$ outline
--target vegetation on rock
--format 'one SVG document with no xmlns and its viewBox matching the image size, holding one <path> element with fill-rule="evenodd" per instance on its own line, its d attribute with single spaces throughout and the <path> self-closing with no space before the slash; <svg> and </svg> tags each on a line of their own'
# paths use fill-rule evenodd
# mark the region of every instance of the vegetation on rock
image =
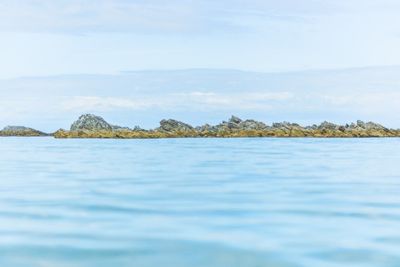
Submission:
<svg viewBox="0 0 400 267">
<path fill-rule="evenodd" d="M 228 120 L 214 126 L 206 124 L 202 126 L 194 127 L 186 123 L 171 119 L 160 121 L 160 127 L 153 130 L 144 130 L 137 126 L 133 129 L 122 127 L 114 126 L 108 123 L 101 117 L 89 114 L 81 116 L 71 127 L 71 131 L 61 129 L 54 133 L 55 138 L 171 138 L 194 137 L 400 137 L 400 130 L 389 129 L 377 123 L 357 121 L 358 122 L 344 125 L 339 125 L 325 121 L 319 125 L 308 126 L 304 127 L 298 124 L 286 122 L 274 123 L 270 126 L 266 125 L 265 123 L 253 120 L 243 120 L 237 117 L 233 116 Z"/>
<path fill-rule="evenodd" d="M 171 119 L 161 121 L 159 127 L 151 130 L 146 130 L 136 126 L 132 129 L 127 127 L 122 127 L 110 124 L 101 117 L 90 114 L 84 114 L 77 119 L 71 126 L 69 131 L 61 129 L 55 132 L 53 136 L 57 138 L 173 138 L 196 137 L 322 137 L 342 137 L 346 138 L 355 137 L 400 137 L 400 130 L 390 129 L 376 123 L 359 121 L 350 124 L 340 125 L 325 121 L 318 125 L 308 126 L 304 127 L 298 124 L 286 122 L 274 123 L 270 126 L 262 122 L 251 120 L 243 120 L 233 115 L 229 120 L 213 126 L 208 124 L 201 126 L 194 127 L 186 123 Z M 0 136 L 45 136 L 50 135 L 34 129 L 21 126 L 8 126 L 0 131 Z"/>
<path fill-rule="evenodd" d="M 0 131 L 0 136 L 47 136 L 49 135 L 45 133 L 34 129 L 22 126 L 7 126 Z"/>
</svg>

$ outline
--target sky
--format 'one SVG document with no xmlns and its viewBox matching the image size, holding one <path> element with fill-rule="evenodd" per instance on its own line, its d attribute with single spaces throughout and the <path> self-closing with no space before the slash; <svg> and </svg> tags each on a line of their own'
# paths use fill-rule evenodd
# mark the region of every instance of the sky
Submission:
<svg viewBox="0 0 400 267">
<path fill-rule="evenodd" d="M 396 66 L 400 66 L 400 2 L 396 0 L 233 0 L 168 0 L 1 0 L 0 5 L 0 112 L 0 127 L 4 124 L 23 123 L 51 130 L 57 128 L 57 120 L 75 119 L 70 115 L 85 112 L 99 113 L 114 119 L 125 117 L 121 124 L 142 124 L 152 126 L 166 113 L 195 122 L 201 119 L 215 121 L 230 113 L 241 113 L 246 116 L 263 117 L 269 114 L 284 114 L 284 116 L 271 115 L 271 119 L 300 120 L 306 124 L 321 118 L 309 114 L 319 113 L 334 121 L 343 121 L 342 107 L 323 109 L 324 105 L 308 106 L 309 100 L 301 102 L 293 91 L 294 85 L 278 79 L 284 77 L 302 84 L 301 94 L 317 103 L 328 88 L 335 88 L 335 99 L 341 98 L 343 103 L 353 104 L 354 109 L 347 109 L 348 120 L 358 117 L 377 119 L 400 128 L 400 123 L 392 114 L 397 109 L 382 113 L 382 107 L 392 107 L 393 95 L 400 91 L 400 73 Z M 371 89 L 371 84 L 347 78 L 352 88 L 342 82 L 340 87 L 328 84 L 337 74 L 336 70 L 348 70 L 348 72 L 370 68 L 363 75 L 373 75 L 375 70 L 382 73 L 392 68 L 389 80 L 380 88 Z M 182 70 L 181 75 L 192 81 L 195 88 L 181 88 L 182 79 L 168 80 L 168 86 L 161 83 L 149 85 L 144 79 L 156 79 L 159 74 L 175 77 L 175 70 Z M 362 113 L 354 103 L 359 97 L 375 99 L 377 93 L 381 94 L 379 104 Z M 216 99 L 213 107 L 202 102 L 184 107 L 178 103 L 194 101 L 181 94 Z M 276 74 L 275 78 L 258 78 L 276 85 L 251 83 L 246 73 Z M 230 70 L 224 81 L 213 83 L 198 79 L 220 74 L 222 70 Z M 84 86 L 97 84 L 107 77 L 113 77 L 106 88 L 86 90 Z M 242 87 L 240 97 L 229 81 L 233 76 Z M 292 103 L 295 97 L 297 109 L 282 113 L 279 109 Z M 53 105 L 55 100 L 60 107 L 49 112 L 41 111 L 43 106 Z M 129 119 L 127 114 L 140 110 L 141 118 Z M 306 71 L 310 71 L 325 78 L 309 78 Z M 144 70 L 154 76 L 135 77 Z M 175 97 L 181 101 L 175 104 L 164 100 Z M 201 70 L 214 70 L 213 74 L 205 75 Z M 254 103 L 257 96 L 265 99 L 260 103 Z M 73 81 L 79 78 L 81 88 Z M 199 70 L 189 74 L 183 70 Z M 143 85 L 139 91 L 136 82 Z M 39 80 L 47 86 L 41 88 Z M 62 89 L 53 90 L 52 85 Z M 66 85 L 78 86 L 74 89 Z M 59 108 L 65 105 L 72 108 Z"/>
</svg>

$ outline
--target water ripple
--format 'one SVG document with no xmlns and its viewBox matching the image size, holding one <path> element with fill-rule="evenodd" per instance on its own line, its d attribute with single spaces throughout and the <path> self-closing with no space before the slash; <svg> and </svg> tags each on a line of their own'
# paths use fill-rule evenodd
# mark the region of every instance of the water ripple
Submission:
<svg viewBox="0 0 400 267">
<path fill-rule="evenodd" d="M 135 266 L 213 267 L 228 266 L 248 267 L 281 266 L 285 267 L 400 266 L 400 167 L 400 139 L 271 139 L 265 138 L 211 139 L 119 140 L 56 140 L 52 138 L 0 138 L 0 267 L 27 267 L 66 266 L 70 267 Z"/>
</svg>

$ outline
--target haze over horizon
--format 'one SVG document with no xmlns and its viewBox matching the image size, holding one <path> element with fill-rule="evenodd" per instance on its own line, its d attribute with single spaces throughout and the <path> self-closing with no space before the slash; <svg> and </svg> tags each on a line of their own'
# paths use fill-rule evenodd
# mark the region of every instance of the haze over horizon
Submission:
<svg viewBox="0 0 400 267">
<path fill-rule="evenodd" d="M 0 90 L 0 125 L 24 125 L 48 131 L 54 131 L 61 127 L 66 128 L 83 113 L 93 113 L 102 116 L 111 123 L 132 127 L 136 125 L 147 128 L 155 128 L 161 119 L 174 118 L 195 125 L 206 123 L 215 124 L 227 119 L 232 115 L 259 120 L 269 123 L 283 121 L 289 121 L 307 125 L 327 120 L 337 123 L 350 123 L 359 119 L 378 122 L 390 127 L 398 128 L 400 124 L 398 99 L 400 99 L 400 67 L 361 68 L 340 70 L 308 71 L 279 73 L 266 73 L 231 70 L 201 69 L 166 71 L 146 71 L 128 72 L 115 75 L 64 75 L 44 77 L 30 77 L 6 80 L 0 80 L 0 88 L 8 88 L 8 90 Z"/>
<path fill-rule="evenodd" d="M 254 118 L 268 123 L 285 120 L 305 124 L 318 123 L 325 120 L 341 123 L 351 122 L 357 119 L 377 121 L 391 127 L 400 127 L 398 100 L 400 96 L 400 19 L 398 13 L 400 2 L 393 0 L 353 0 L 349 1 L 293 0 L 274 1 L 270 0 L 197 1 L 125 0 L 81 0 L 63 1 L 5 0 L 0 2 L 0 55 L 2 59 L 0 66 L 0 126 L 20 124 L 52 132 L 60 127 L 66 128 L 82 113 L 90 112 L 104 116 L 109 122 L 129 126 L 140 125 L 147 128 L 156 127 L 160 119 L 172 117 L 192 124 L 217 123 L 233 114 L 246 118 Z"/>
</svg>

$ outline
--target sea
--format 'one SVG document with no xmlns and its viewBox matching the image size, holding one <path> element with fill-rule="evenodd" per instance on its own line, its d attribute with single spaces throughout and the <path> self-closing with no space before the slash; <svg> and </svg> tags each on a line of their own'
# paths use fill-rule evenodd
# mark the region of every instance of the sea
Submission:
<svg viewBox="0 0 400 267">
<path fill-rule="evenodd" d="M 233 267 L 341 267 L 345 266 L 386 267 L 400 267 L 400 138 L 337 139 L 333 138 L 226 138 L 138 139 L 127 140 L 105 139 L 54 139 L 50 137 L 0 137 L 0 267 Z"/>
</svg>

